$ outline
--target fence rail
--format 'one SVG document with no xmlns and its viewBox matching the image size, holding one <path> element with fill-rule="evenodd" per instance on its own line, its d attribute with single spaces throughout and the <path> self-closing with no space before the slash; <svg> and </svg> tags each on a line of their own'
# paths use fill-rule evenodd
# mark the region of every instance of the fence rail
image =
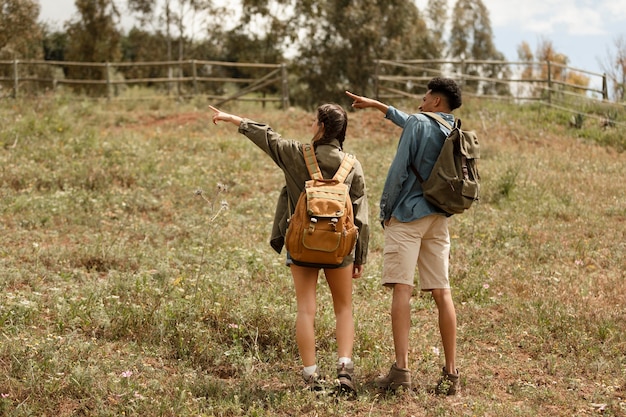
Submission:
<svg viewBox="0 0 626 417">
<path fill-rule="evenodd" d="M 379 89 L 384 87 L 384 82 L 403 83 L 411 83 L 418 82 L 424 85 L 435 75 L 444 75 L 459 79 L 463 86 L 474 80 L 478 84 L 497 84 L 510 86 L 514 84 L 532 84 L 536 86 L 544 86 L 543 90 L 554 91 L 559 86 L 588 93 L 599 94 L 603 100 L 608 100 L 608 92 L 606 75 L 564 65 L 550 61 L 540 62 L 485 60 L 430 60 L 417 59 L 413 60 L 377 60 L 375 74 L 375 94 L 379 94 Z M 597 88 L 580 85 L 567 81 L 566 75 L 573 72 L 588 77 L 590 82 L 599 81 L 601 86 Z M 544 65 L 546 66 L 544 78 L 532 77 L 523 77 L 528 72 L 524 69 L 534 70 Z M 486 68 L 493 67 L 500 70 L 487 76 L 468 72 L 469 67 L 480 67 L 484 73 Z M 531 95 L 524 95 L 532 90 L 512 89 L 516 99 L 536 99 Z M 393 74 L 397 68 L 402 68 L 402 74 Z M 560 77 L 553 76 L 555 67 Z"/>
<path fill-rule="evenodd" d="M 115 97 L 120 86 L 145 85 L 165 85 L 169 93 L 175 91 L 178 96 L 203 95 L 221 104 L 233 100 L 252 100 L 262 102 L 279 102 L 283 108 L 289 107 L 289 95 L 286 64 L 245 63 L 199 60 L 174 61 L 102 63 L 32 60 L 0 60 L 0 89 L 3 85 L 8 86 L 12 97 L 19 97 L 28 84 L 36 83 L 55 90 L 61 85 L 99 87 L 104 91 L 99 93 L 109 99 Z M 218 94 L 225 84 L 245 85 L 232 94 Z M 232 72 L 240 72 L 239 76 L 232 76 Z M 256 91 L 257 95 L 250 97 L 245 97 Z M 128 71 L 132 69 L 141 76 Z M 254 72 L 255 76 L 245 75 Z"/>
<path fill-rule="evenodd" d="M 90 90 L 96 97 L 117 98 L 122 90 L 129 86 L 142 85 L 166 89 L 169 95 L 174 94 L 178 97 L 204 96 L 218 105 L 234 100 L 278 103 L 284 108 L 289 107 L 289 89 L 286 64 L 247 63 L 200 60 L 102 63 L 34 60 L 0 60 L 0 95 L 16 97 L 39 92 L 43 88 L 55 90 L 63 86 L 74 89 Z M 414 98 L 422 94 L 429 80 L 436 75 L 452 77 L 460 82 L 466 95 L 484 98 L 511 99 L 521 102 L 534 101 L 581 116 L 615 119 L 610 113 L 614 110 L 607 110 L 607 114 L 591 115 L 584 111 L 588 103 L 596 102 L 606 106 L 618 106 L 620 115 L 626 108 L 623 104 L 609 102 L 606 75 L 547 61 L 543 62 L 515 62 L 488 60 L 412 60 L 376 60 L 373 77 L 374 95 L 379 98 L 409 97 Z M 572 82 L 571 74 L 588 78 L 589 83 L 583 86 Z"/>
<path fill-rule="evenodd" d="M 586 117 L 599 120 L 602 125 L 613 125 L 626 126 L 624 119 L 625 103 L 609 102 L 607 78 L 606 74 L 601 74 L 548 61 L 542 62 L 517 62 L 486 60 L 380 60 L 376 61 L 374 80 L 374 95 L 379 99 L 403 98 L 420 99 L 429 80 L 436 76 L 450 77 L 460 82 L 463 88 L 463 94 L 480 98 L 501 99 L 511 99 L 517 102 L 532 101 L 573 114 L 571 123 L 576 124 Z M 572 82 L 578 76 L 585 76 L 588 80 L 588 85 L 582 85 Z M 596 104 L 597 109 L 592 112 L 588 111 L 590 104 Z"/>
</svg>

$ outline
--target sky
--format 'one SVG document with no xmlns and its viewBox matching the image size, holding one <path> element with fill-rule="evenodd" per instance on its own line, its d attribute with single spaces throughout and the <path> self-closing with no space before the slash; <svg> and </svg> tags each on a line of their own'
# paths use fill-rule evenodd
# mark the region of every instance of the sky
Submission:
<svg viewBox="0 0 626 417">
<path fill-rule="evenodd" d="M 524 40 L 534 53 L 542 41 L 550 41 L 556 52 L 566 55 L 569 59 L 569 66 L 593 72 L 602 73 L 608 57 L 611 53 L 615 53 L 615 40 L 621 36 L 626 40 L 626 0 L 482 0 L 489 11 L 496 49 L 504 54 L 508 61 L 518 61 L 517 48 Z M 59 28 L 75 14 L 74 0 L 40 0 L 41 7 L 40 20 Z M 415 0 L 420 10 L 424 11 L 428 0 Z M 449 0 L 450 10 L 456 0 Z"/>
</svg>

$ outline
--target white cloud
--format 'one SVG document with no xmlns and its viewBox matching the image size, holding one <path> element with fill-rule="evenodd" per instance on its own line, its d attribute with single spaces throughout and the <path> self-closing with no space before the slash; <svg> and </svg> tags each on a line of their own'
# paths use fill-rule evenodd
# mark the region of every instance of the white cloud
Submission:
<svg viewBox="0 0 626 417">
<path fill-rule="evenodd" d="M 557 33 L 565 30 L 567 35 L 576 36 L 601 35 L 608 35 L 607 22 L 626 22 L 626 0 L 570 0 L 527 0 L 515 2 L 504 2 L 500 0 L 482 0 L 489 11 L 493 28 L 502 27 L 508 27 L 517 25 L 520 30 L 534 32 L 538 34 L 548 34 Z M 450 0 L 451 8 L 456 0 Z"/>
<path fill-rule="evenodd" d="M 488 10 L 497 48 L 509 59 L 516 59 L 516 46 L 522 42 L 543 39 L 552 42 L 557 51 L 563 53 L 570 58 L 570 62 L 573 66 L 590 70 L 598 70 L 597 55 L 613 45 L 613 40 L 620 36 L 626 36 L 626 0 L 482 0 Z M 428 0 L 415 0 L 418 7 L 424 12 L 428 4 Z M 450 13 L 457 0 L 448 0 Z"/>
</svg>

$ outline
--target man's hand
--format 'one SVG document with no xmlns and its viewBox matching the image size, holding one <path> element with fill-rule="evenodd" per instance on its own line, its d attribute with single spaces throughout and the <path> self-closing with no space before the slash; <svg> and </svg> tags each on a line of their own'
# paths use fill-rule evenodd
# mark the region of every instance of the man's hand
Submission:
<svg viewBox="0 0 626 417">
<path fill-rule="evenodd" d="M 345 91 L 346 95 L 353 99 L 352 107 L 356 109 L 361 109 L 365 108 L 372 107 L 377 109 L 383 113 L 386 114 L 389 106 L 377 100 L 372 99 L 367 97 L 357 95 L 352 93 L 348 91 Z"/>
</svg>

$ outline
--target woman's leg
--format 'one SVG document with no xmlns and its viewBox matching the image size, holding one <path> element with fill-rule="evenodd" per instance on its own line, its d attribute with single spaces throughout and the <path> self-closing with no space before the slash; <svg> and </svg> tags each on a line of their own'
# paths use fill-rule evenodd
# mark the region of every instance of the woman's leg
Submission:
<svg viewBox="0 0 626 417">
<path fill-rule="evenodd" d="M 316 365 L 315 338 L 314 325 L 316 310 L 316 294 L 317 280 L 319 273 L 319 269 L 298 266 L 293 264 L 290 266 L 293 277 L 297 304 L 296 331 L 296 339 L 301 359 L 304 367 Z"/>
<path fill-rule="evenodd" d="M 352 358 L 353 347 L 354 343 L 354 325 L 352 303 L 352 277 L 353 267 L 352 264 L 346 267 L 335 269 L 325 269 L 325 276 L 330 289 L 333 301 L 333 306 L 336 319 L 336 337 L 338 348 L 338 357 Z"/>
</svg>

